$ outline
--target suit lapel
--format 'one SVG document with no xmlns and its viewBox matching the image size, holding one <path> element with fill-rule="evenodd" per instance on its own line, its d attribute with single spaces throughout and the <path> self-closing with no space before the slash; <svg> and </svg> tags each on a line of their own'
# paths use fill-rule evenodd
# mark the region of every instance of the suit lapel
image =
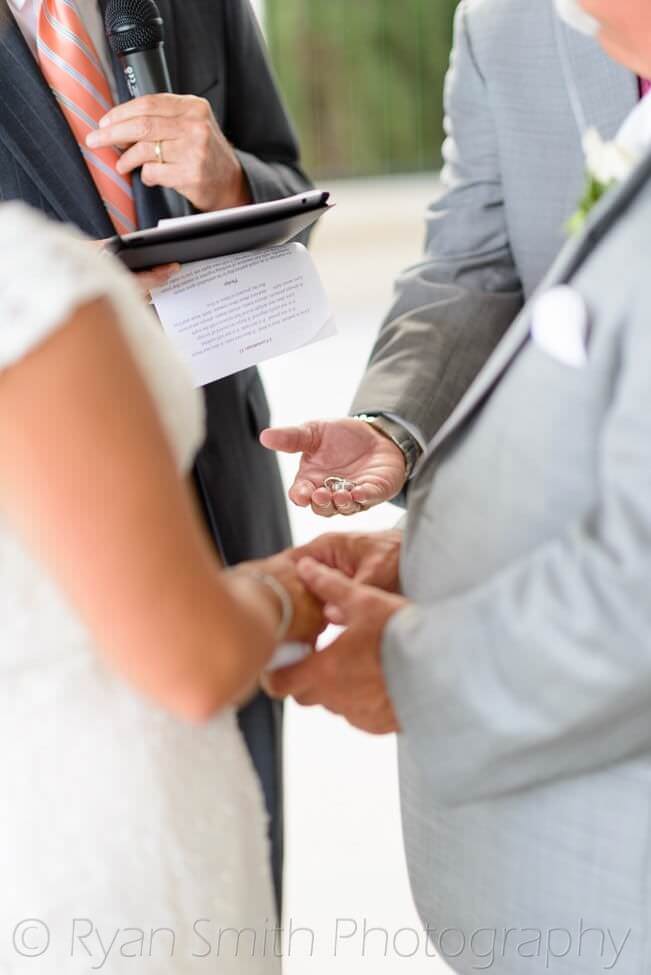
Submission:
<svg viewBox="0 0 651 975">
<path fill-rule="evenodd" d="M 112 236 L 114 230 L 71 131 L 44 79 L 37 64 L 4 0 L 0 1 L 0 138 L 61 220 L 75 223 L 89 234 L 98 238 Z"/>
<path fill-rule="evenodd" d="M 569 282 L 625 212 L 651 177 L 651 151 L 641 162 L 627 181 L 603 198 L 591 214 L 583 233 L 568 243 L 533 297 L 515 321 L 493 355 L 448 420 L 430 443 L 418 466 L 419 473 L 446 442 L 462 427 L 483 404 L 529 339 L 531 323 L 531 303 L 538 294 Z"/>
</svg>

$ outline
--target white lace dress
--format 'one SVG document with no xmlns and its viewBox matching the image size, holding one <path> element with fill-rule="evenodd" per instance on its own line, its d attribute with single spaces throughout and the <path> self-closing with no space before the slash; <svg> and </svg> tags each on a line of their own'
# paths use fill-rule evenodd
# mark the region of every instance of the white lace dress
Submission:
<svg viewBox="0 0 651 975">
<path fill-rule="evenodd" d="M 96 970 L 108 975 L 270 975 L 279 971 L 263 798 L 233 714 L 223 714 L 203 727 L 188 726 L 142 698 L 111 672 L 96 652 L 93 641 L 53 583 L 16 538 L 0 512 L 0 972 L 4 975 L 83 975 Z M 68 230 L 51 224 L 18 203 L 0 206 L 0 371 L 11 365 L 61 325 L 75 306 L 106 295 L 116 307 L 121 325 L 157 403 L 180 467 L 188 470 L 203 433 L 201 401 L 158 326 L 137 295 L 129 277 Z"/>
</svg>

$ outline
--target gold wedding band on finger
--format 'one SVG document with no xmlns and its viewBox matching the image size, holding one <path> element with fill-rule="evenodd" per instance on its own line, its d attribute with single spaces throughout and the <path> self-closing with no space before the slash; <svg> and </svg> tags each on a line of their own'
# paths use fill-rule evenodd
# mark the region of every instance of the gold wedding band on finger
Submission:
<svg viewBox="0 0 651 975">
<path fill-rule="evenodd" d="M 163 151 L 163 145 L 162 141 L 156 141 L 154 144 L 154 149 L 156 160 L 159 164 L 164 165 L 165 161 Z"/>
</svg>

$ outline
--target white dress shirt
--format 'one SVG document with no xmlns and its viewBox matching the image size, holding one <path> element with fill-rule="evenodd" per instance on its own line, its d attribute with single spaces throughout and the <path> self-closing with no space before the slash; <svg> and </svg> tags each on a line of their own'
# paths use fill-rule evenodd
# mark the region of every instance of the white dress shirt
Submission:
<svg viewBox="0 0 651 975">
<path fill-rule="evenodd" d="M 648 92 L 634 108 L 624 122 L 616 137 L 616 143 L 627 151 L 637 163 L 651 149 L 651 92 Z"/>
<path fill-rule="evenodd" d="M 96 49 L 109 84 L 114 102 L 118 102 L 116 84 L 109 50 L 104 28 L 102 15 L 96 0 L 77 0 L 77 4 L 81 18 Z M 37 56 L 36 46 L 37 28 L 42 0 L 8 0 L 8 5 L 32 52 Z"/>
</svg>

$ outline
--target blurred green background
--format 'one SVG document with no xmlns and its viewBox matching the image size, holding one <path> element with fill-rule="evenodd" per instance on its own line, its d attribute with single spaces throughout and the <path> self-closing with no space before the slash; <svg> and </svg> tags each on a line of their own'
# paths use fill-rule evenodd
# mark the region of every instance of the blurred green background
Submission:
<svg viewBox="0 0 651 975">
<path fill-rule="evenodd" d="M 412 172 L 439 168 L 442 137 L 442 87 L 451 45 L 453 16 L 457 0 L 265 0 L 265 26 L 275 68 L 301 138 L 306 165 L 313 176 L 354 176 Z"/>
</svg>

